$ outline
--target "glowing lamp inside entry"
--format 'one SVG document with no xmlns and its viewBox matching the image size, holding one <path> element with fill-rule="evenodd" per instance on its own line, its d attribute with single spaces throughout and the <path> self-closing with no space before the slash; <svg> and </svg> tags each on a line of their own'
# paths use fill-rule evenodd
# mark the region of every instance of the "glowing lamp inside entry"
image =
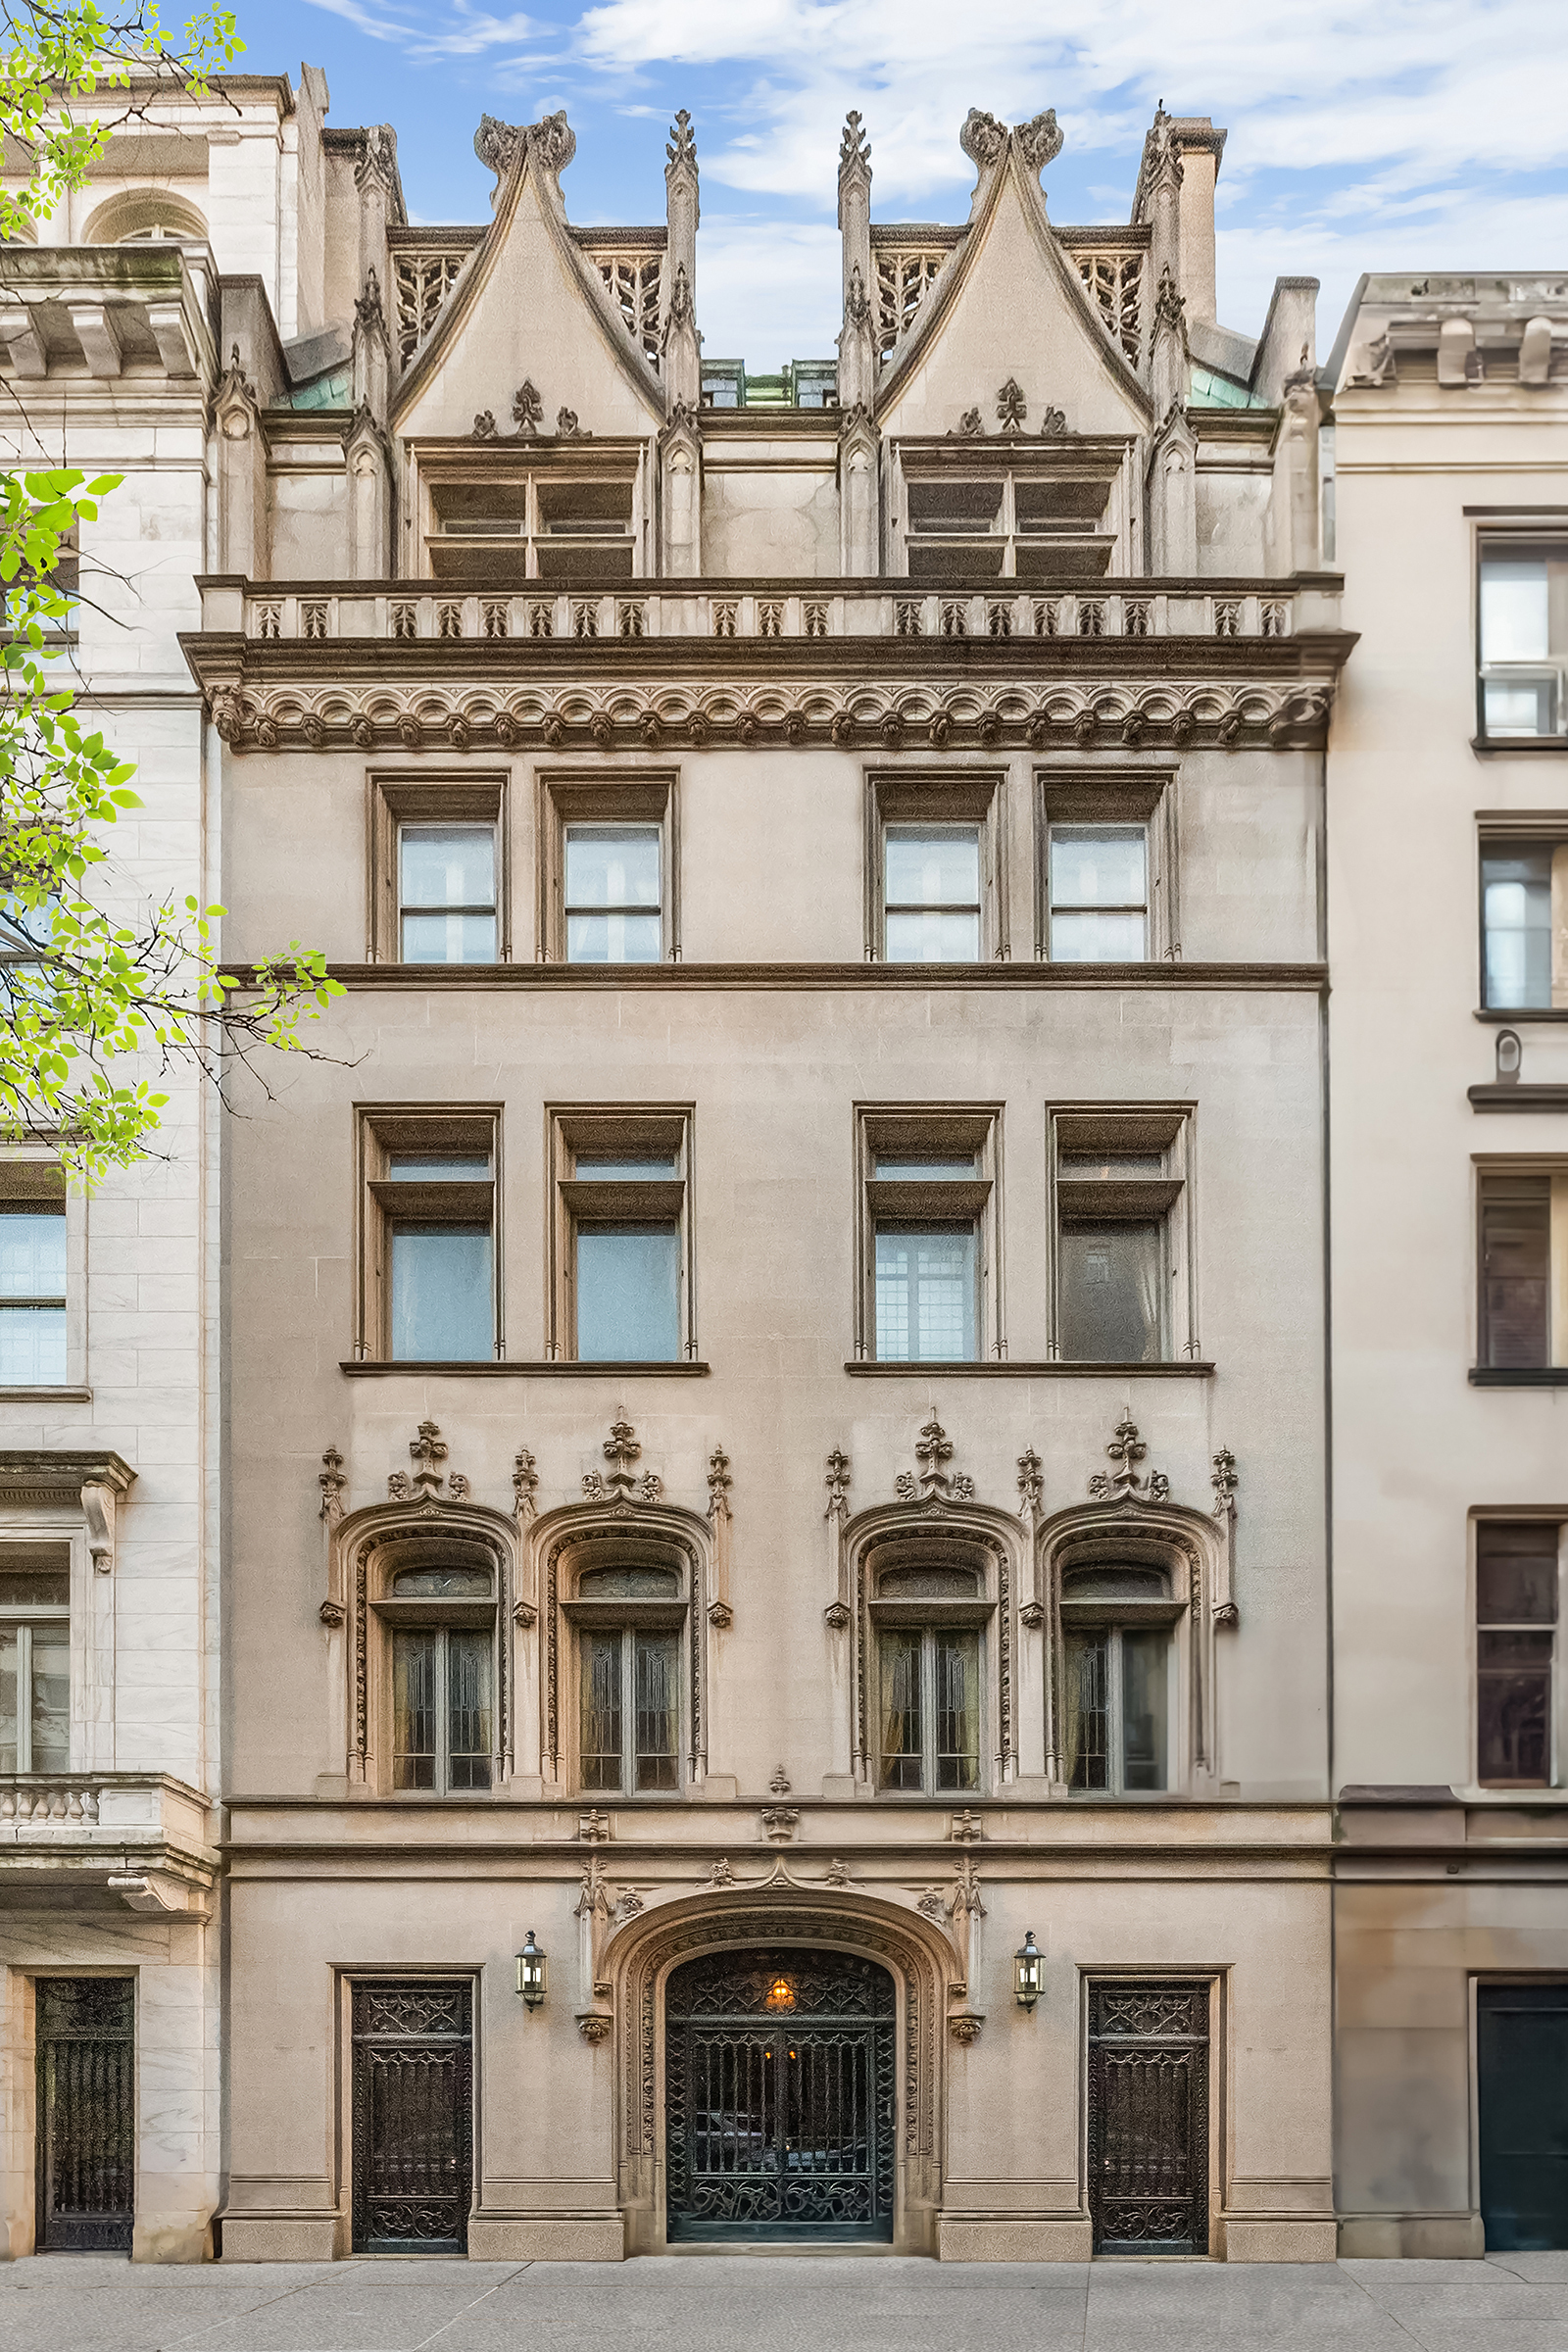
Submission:
<svg viewBox="0 0 1568 2352">
<path fill-rule="evenodd" d="M 765 2007 L 770 2010 L 792 2010 L 796 2004 L 796 1992 L 792 1981 L 781 1975 L 770 1982 L 765 1998 Z"/>
</svg>

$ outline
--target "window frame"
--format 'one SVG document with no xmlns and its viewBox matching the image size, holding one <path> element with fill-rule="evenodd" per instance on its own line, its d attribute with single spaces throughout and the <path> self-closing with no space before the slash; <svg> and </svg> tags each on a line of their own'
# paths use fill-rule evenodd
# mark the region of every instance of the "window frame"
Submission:
<svg viewBox="0 0 1568 2352">
<path fill-rule="evenodd" d="M 1494 754 L 1550 751 L 1568 752 L 1568 645 L 1555 664 L 1557 722 L 1555 730 L 1546 733 L 1494 734 L 1488 732 L 1486 706 L 1486 671 L 1483 661 L 1483 569 L 1488 554 L 1514 546 L 1534 546 L 1552 539 L 1561 543 L 1564 563 L 1568 566 L 1568 510 L 1525 511 L 1473 516 L 1474 536 L 1471 568 L 1475 748 Z M 1540 664 L 1519 663 L 1520 670 L 1551 667 L 1548 619 L 1548 654 Z"/>
<path fill-rule="evenodd" d="M 407 771 L 371 769 L 367 775 L 367 961 L 373 963 L 401 963 L 401 828 L 406 824 L 491 825 L 494 833 L 497 962 L 509 962 L 513 956 L 511 872 L 510 769 L 477 772 L 466 769 Z M 485 972 L 491 965 L 475 964 L 422 967 Z"/>
<path fill-rule="evenodd" d="M 692 1586 L 690 1564 L 681 1547 L 653 1533 L 636 1541 L 633 1560 L 613 1555 L 629 1546 L 618 1540 L 612 1547 L 591 1533 L 582 1538 L 569 1570 L 570 1592 L 558 1603 L 567 1630 L 567 1702 L 562 1711 L 566 1730 L 564 1745 L 568 1789 L 586 1799 L 644 1804 L 678 1802 L 690 1793 L 694 1765 L 687 1748 L 691 1738 L 693 1662 L 688 1632 Z M 636 1788 L 634 1644 L 626 1639 L 640 1630 L 673 1636 L 675 1642 L 675 1786 L 661 1789 Z M 622 1786 L 617 1791 L 586 1787 L 581 1746 L 582 1685 L 586 1633 L 614 1631 L 621 1636 L 622 1733 L 621 1741 Z M 579 1591 L 584 1576 L 605 1568 L 657 1568 L 676 1575 L 676 1591 L 668 1596 L 585 1596 Z M 625 1705 L 629 1689 L 633 1705 Z"/>
<path fill-rule="evenodd" d="M 1066 1102 L 1046 1105 L 1048 1353 L 1053 1360 L 1138 1371 L 1150 1363 L 1178 1363 L 1201 1358 L 1198 1319 L 1196 1141 L 1197 1105 L 1192 1102 Z M 1062 1353 L 1063 1293 L 1063 1230 L 1078 1220 L 1109 1223 L 1157 1221 L 1161 1229 L 1160 1306 L 1165 1325 L 1161 1354 L 1153 1358 L 1067 1357 Z M 1108 1155 L 1149 1156 L 1158 1152 L 1167 1168 L 1160 1177 L 1094 1178 L 1062 1175 L 1064 1153 L 1086 1153 L 1098 1150 Z"/>
<path fill-rule="evenodd" d="M 19 1776 L 44 1777 L 76 1769 L 76 1714 L 78 1630 L 74 1605 L 75 1562 L 70 1538 L 60 1535 L 46 1536 L 40 1533 L 31 1545 L 20 1544 L 12 1537 L 0 1543 L 0 1634 L 14 1631 L 18 1638 L 17 1688 L 17 1761 L 13 1770 Z M 41 1766 L 32 1761 L 31 1637 L 35 1626 L 41 1624 L 65 1629 L 67 1657 L 66 1761 L 63 1765 Z M 21 1563 L 6 1560 L 6 1555 L 23 1549 L 45 1549 L 62 1555 L 40 1571 L 67 1578 L 66 1602 L 7 1603 L 6 1589 L 11 1573 L 29 1573 Z M 23 1658 L 28 1660 L 24 1683 Z"/>
<path fill-rule="evenodd" d="M 855 1113 L 856 1250 L 854 1348 L 856 1361 L 950 1367 L 1005 1358 L 1002 1185 L 1004 1104 L 994 1103 L 856 1104 Z M 976 1240 L 973 1355 L 958 1358 L 880 1357 L 876 1349 L 876 1236 L 879 1230 L 933 1230 L 972 1225 Z M 896 1152 L 911 1161 L 973 1153 L 977 1172 L 971 1180 L 882 1179 L 875 1173 L 878 1158 Z"/>
<path fill-rule="evenodd" d="M 598 594 L 612 593 L 618 583 L 647 576 L 652 502 L 648 453 L 642 440 L 620 436 L 559 435 L 543 432 L 521 439 L 508 432 L 494 441 L 454 445 L 450 440 L 416 439 L 411 446 L 410 516 L 415 540 L 415 569 L 418 578 L 471 594 L 490 586 L 539 582 L 550 594 L 579 588 Z M 630 485 L 630 511 L 625 531 L 613 535 L 586 533 L 578 544 L 585 553 L 598 545 L 630 543 L 630 567 L 626 573 L 540 572 L 539 550 L 557 536 L 540 527 L 539 491 L 544 484 L 575 480 Z M 437 527 L 436 490 L 449 485 L 517 488 L 523 487 L 522 529 L 486 542 L 474 535 L 441 533 Z M 436 559 L 444 544 L 488 552 L 491 563 L 442 569 Z M 521 561 L 506 561 L 514 551 Z"/>
<path fill-rule="evenodd" d="M 1034 950 L 1036 961 L 1051 961 L 1051 842 L 1055 826 L 1143 827 L 1146 840 L 1146 952 L 1143 958 L 1120 960 L 1153 962 L 1180 958 L 1178 767 L 1088 766 L 1054 762 L 1035 768 Z"/>
<path fill-rule="evenodd" d="M 623 765 L 612 769 L 539 768 L 536 779 L 536 839 L 538 851 L 537 961 L 567 963 L 564 893 L 566 833 L 569 825 L 658 825 L 660 836 L 661 881 L 661 963 L 681 961 L 680 899 L 679 770 L 666 764 L 645 768 Z M 623 963 L 584 964 L 571 967 L 584 970 L 630 971 L 650 967 Z"/>
<path fill-rule="evenodd" d="M 1010 941 L 1005 769 L 993 767 L 888 769 L 871 767 L 864 773 L 865 960 L 887 964 L 886 843 L 888 827 L 972 825 L 979 827 L 980 941 L 975 965 L 1010 958 Z M 943 969 L 973 968 L 966 960 Z"/>
<path fill-rule="evenodd" d="M 1471 1787 L 1498 1796 L 1556 1789 L 1563 1786 L 1565 1707 L 1568 1703 L 1568 1642 L 1563 1640 L 1565 1607 L 1568 1603 L 1568 1511 L 1522 1506 L 1476 1507 L 1469 1512 L 1468 1540 L 1470 1603 L 1468 1625 L 1471 1698 L 1469 1732 Z M 1505 1630 L 1494 1623 L 1482 1627 L 1480 1609 L 1480 1582 L 1482 1528 L 1489 1526 L 1538 1525 L 1555 1528 L 1557 1535 L 1556 1613 L 1550 1627 L 1552 1650 L 1548 1681 L 1549 1706 L 1547 1776 L 1544 1781 L 1491 1781 L 1481 1779 L 1480 1637 L 1484 1631 Z M 1538 1625 L 1527 1630 L 1549 1630 Z"/>
<path fill-rule="evenodd" d="M 381 1794 L 404 1802 L 487 1801 L 503 1789 L 503 1762 L 510 1745 L 503 1713 L 512 1677 L 501 1650 L 510 1638 L 506 1563 L 498 1544 L 467 1529 L 433 1539 L 407 1525 L 393 1525 L 377 1536 L 368 1569 L 368 1611 L 374 1635 L 370 1642 L 370 1722 L 380 1728 L 370 1749 L 372 1787 Z M 394 1637 L 400 1631 L 454 1629 L 485 1631 L 489 1639 L 490 1711 L 489 1787 L 484 1788 L 453 1788 L 445 1785 L 451 1750 L 437 1751 L 435 1788 L 397 1788 Z M 400 1572 L 448 1565 L 487 1569 L 492 1580 L 490 1596 L 398 1595 L 392 1588 Z M 444 1717 L 447 1703 L 443 1677 L 438 1687 L 438 1712 Z"/>
<path fill-rule="evenodd" d="M 1551 1000 L 1547 1004 L 1507 1006 L 1489 1002 L 1488 979 L 1485 862 L 1489 854 L 1531 849 L 1561 851 L 1568 860 L 1568 810 L 1480 811 L 1477 816 L 1475 888 L 1478 931 L 1477 1010 L 1487 1018 L 1514 1024 L 1526 1021 L 1568 1017 L 1568 967 L 1559 991 L 1554 969 L 1551 980 Z M 1568 893 L 1564 894 L 1564 929 L 1568 932 Z"/>
<path fill-rule="evenodd" d="M 354 1358 L 414 1370 L 421 1363 L 471 1365 L 505 1359 L 502 1106 L 498 1104 L 356 1104 L 357 1282 Z M 391 1180 L 385 1166 L 392 1153 L 443 1152 L 490 1156 L 491 1176 L 486 1184 L 491 1256 L 492 1348 L 485 1357 L 394 1358 L 392 1354 L 392 1240 L 398 1223 L 409 1219 L 437 1224 L 445 1213 L 454 1224 L 478 1228 L 481 1180 Z"/>
<path fill-rule="evenodd" d="M 1103 1637 L 1107 1643 L 1107 1781 L 1102 1788 L 1082 1787 L 1069 1779 L 1065 1784 L 1073 1797 L 1137 1797 L 1171 1794 L 1174 1776 L 1177 1655 L 1173 1608 L 1149 1603 L 1149 1613 L 1135 1621 L 1130 1618 L 1093 1613 L 1101 1604 L 1081 1603 L 1083 1614 L 1066 1615 L 1070 1603 L 1063 1603 L 1062 1645 L 1063 1721 L 1070 1636 Z M 1128 1632 L 1164 1635 L 1166 1701 L 1162 1781 L 1156 1788 L 1140 1789 L 1127 1788 L 1124 1658 L 1123 1639 Z"/>
<path fill-rule="evenodd" d="M 1131 528 L 1139 504 L 1125 442 L 1110 437 L 1080 437 L 1070 442 L 1037 438 L 1026 426 L 1018 436 L 906 440 L 895 448 L 890 482 L 890 573 L 916 582 L 926 594 L 1010 582 L 1027 592 L 1046 585 L 1099 584 L 1116 571 L 1141 568 L 1131 558 Z M 976 477 L 1001 483 L 995 525 L 987 530 L 911 531 L 908 521 L 908 488 Z M 1016 527 L 1019 486 L 1091 482 L 1102 490 L 1098 514 L 1079 529 L 1021 531 Z M 910 569 L 910 549 L 949 549 L 955 560 L 949 569 Z M 984 548 L 999 553 L 994 570 L 983 559 L 965 564 L 961 559 Z M 1057 559 L 1019 564 L 1019 551 Z"/>
<path fill-rule="evenodd" d="M 1474 1259 L 1472 1377 L 1485 1385 L 1530 1385 L 1568 1382 L 1568 1157 L 1556 1153 L 1475 1154 L 1472 1221 Z M 1494 1364 L 1490 1359 L 1486 1286 L 1485 1217 L 1489 1181 L 1506 1182 L 1528 1177 L 1546 1178 L 1548 1230 L 1547 1317 L 1544 1364 L 1532 1366 Z"/>
<path fill-rule="evenodd" d="M 90 1201 L 84 1190 L 68 1186 L 59 1159 L 46 1144 L 0 1147 L 0 1210 L 45 1205 L 64 1211 L 66 1253 L 65 1295 L 66 1366 L 60 1382 L 0 1384 L 0 1401 L 89 1401 L 88 1369 L 88 1304 L 87 1264 Z"/>
<path fill-rule="evenodd" d="M 695 1104 L 689 1103 L 546 1104 L 546 1357 L 552 1361 L 593 1362 L 607 1373 L 698 1361 L 695 1246 Z M 674 1357 L 640 1359 L 582 1358 L 577 1353 L 576 1242 L 583 1225 L 672 1224 L 679 1253 L 677 1304 L 678 1352 Z M 576 1160 L 584 1152 L 624 1156 L 673 1156 L 677 1173 L 669 1179 L 578 1178 Z"/>
</svg>

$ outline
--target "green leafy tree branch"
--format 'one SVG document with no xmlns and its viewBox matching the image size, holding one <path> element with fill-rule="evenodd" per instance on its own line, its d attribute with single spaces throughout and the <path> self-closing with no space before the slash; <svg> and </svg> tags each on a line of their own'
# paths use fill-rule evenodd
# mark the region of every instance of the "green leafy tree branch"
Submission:
<svg viewBox="0 0 1568 2352">
<path fill-rule="evenodd" d="M 301 1027 L 342 992 L 318 953 L 292 943 L 240 978 L 220 965 L 215 927 L 225 909 L 169 896 L 126 914 L 107 843 L 121 814 L 143 805 L 129 785 L 134 770 L 82 715 L 74 688 L 50 674 L 68 649 L 73 597 L 62 556 L 123 477 L 64 466 L 0 470 L 0 588 L 6 603 L 0 645 L 0 1136 L 46 1138 L 75 1176 L 88 1184 L 150 1153 L 174 1071 L 193 1068 L 220 1090 L 241 1064 L 265 1081 L 269 1054 L 306 1050 Z M 165 42 L 153 4 L 107 18 L 88 0 L 53 9 L 30 0 L 20 8 L 0 5 L 0 119 L 10 170 L 29 172 L 24 188 L 0 192 L 0 237 L 14 242 L 84 179 L 118 122 L 146 103 L 142 90 L 206 92 L 208 74 L 240 50 L 232 17 L 216 11 L 191 21 L 176 47 Z M 105 90 L 127 92 L 124 105 L 73 119 L 70 101 Z"/>
</svg>

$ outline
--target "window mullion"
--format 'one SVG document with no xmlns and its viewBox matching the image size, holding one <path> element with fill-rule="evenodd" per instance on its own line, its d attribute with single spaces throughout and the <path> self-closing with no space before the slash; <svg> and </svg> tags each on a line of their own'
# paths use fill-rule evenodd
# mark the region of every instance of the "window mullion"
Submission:
<svg viewBox="0 0 1568 2352">
<path fill-rule="evenodd" d="M 938 1784 L 936 1683 L 936 1639 L 934 1629 L 927 1627 L 921 1633 L 921 1763 L 922 1785 L 927 1793 L 935 1793 Z"/>
<path fill-rule="evenodd" d="M 629 1626 L 620 1633 L 620 1666 L 622 1696 L 621 1711 L 621 1786 L 623 1794 L 635 1793 L 637 1786 L 637 1740 L 635 1659 L 635 1633 Z"/>
<path fill-rule="evenodd" d="M 437 1793 L 448 1794 L 450 1787 L 450 1739 L 449 1687 L 450 1665 L 448 1635 L 446 1629 L 439 1627 L 436 1631 L 435 1655 L 435 1737 L 434 1781 Z"/>
<path fill-rule="evenodd" d="M 1124 1690 L 1121 1628 L 1109 1627 L 1106 1647 L 1106 1699 L 1108 1787 L 1113 1793 L 1125 1793 L 1125 1738 L 1123 1701 Z"/>
</svg>

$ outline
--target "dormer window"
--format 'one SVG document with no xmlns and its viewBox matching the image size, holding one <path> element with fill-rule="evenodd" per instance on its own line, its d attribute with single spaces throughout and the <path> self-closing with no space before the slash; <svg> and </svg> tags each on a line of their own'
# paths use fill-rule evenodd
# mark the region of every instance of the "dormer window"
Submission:
<svg viewBox="0 0 1568 2352">
<path fill-rule="evenodd" d="M 628 457 L 586 461 L 568 441 L 567 454 L 526 467 L 476 461 L 467 468 L 432 471 L 427 480 L 425 542 L 429 573 L 438 580 L 468 581 L 524 578 L 586 586 L 627 579 L 635 573 L 639 501 L 636 461 Z"/>
<path fill-rule="evenodd" d="M 982 443 L 905 449 L 902 531 L 906 574 L 911 581 L 966 584 L 1001 578 L 1034 581 L 1092 580 L 1103 576 L 1116 541 L 1114 495 L 1121 455 L 1087 454 L 1053 440 L 1033 445 Z"/>
</svg>

